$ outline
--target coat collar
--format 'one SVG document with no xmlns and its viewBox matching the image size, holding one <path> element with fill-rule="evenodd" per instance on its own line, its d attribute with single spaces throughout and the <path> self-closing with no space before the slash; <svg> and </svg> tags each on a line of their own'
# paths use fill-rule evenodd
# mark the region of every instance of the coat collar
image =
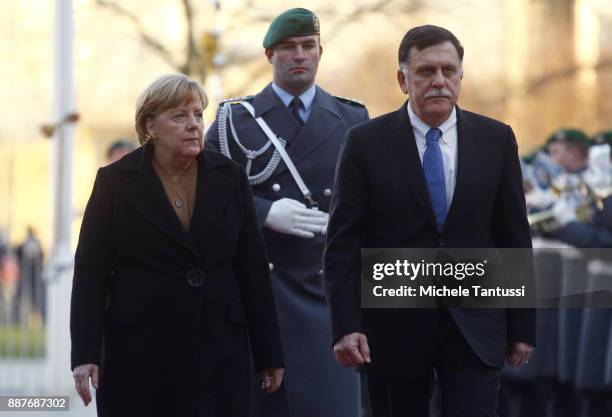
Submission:
<svg viewBox="0 0 612 417">
<path fill-rule="evenodd" d="M 268 123 L 275 134 L 287 142 L 288 148 L 301 129 L 298 123 L 291 114 L 288 108 L 284 106 L 281 100 L 274 91 L 271 83 L 253 98 L 253 106 L 255 109 L 255 117 L 262 117 Z"/>
<path fill-rule="evenodd" d="M 323 90 L 318 87 L 316 93 L 309 118 L 293 140 L 287 151 L 295 165 L 305 158 L 328 140 L 331 135 L 341 126 L 342 122 L 337 104 L 333 98 Z M 279 168 L 278 172 L 282 172 L 287 167 L 283 164 Z"/>
<path fill-rule="evenodd" d="M 317 86 L 314 100 L 309 118 L 301 129 L 293 117 L 269 84 L 264 90 L 255 96 L 253 103 L 256 117 L 262 116 L 276 134 L 287 142 L 287 152 L 295 165 L 320 146 L 341 126 L 342 122 L 337 102 L 332 96 Z M 288 169 L 282 161 L 277 170 L 277 174 Z"/>
<path fill-rule="evenodd" d="M 206 231 L 212 226 L 226 203 L 234 183 L 223 171 L 223 166 L 230 162 L 224 158 L 210 158 L 205 150 L 197 156 L 198 165 L 196 199 L 188 235 L 184 230 L 166 195 L 162 184 L 154 170 L 151 162 L 153 151 L 152 146 L 145 145 L 139 154 L 133 155 L 123 164 L 116 167 L 121 170 L 135 171 L 137 174 L 128 180 L 122 190 L 123 195 L 127 202 L 140 213 L 155 227 L 197 256 L 195 245 L 206 235 Z"/>
</svg>

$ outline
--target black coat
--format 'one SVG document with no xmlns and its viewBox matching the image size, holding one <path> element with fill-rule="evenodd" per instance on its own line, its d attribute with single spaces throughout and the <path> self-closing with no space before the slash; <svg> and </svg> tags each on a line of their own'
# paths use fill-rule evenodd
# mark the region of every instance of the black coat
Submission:
<svg viewBox="0 0 612 417">
<path fill-rule="evenodd" d="M 431 363 L 431 356 L 435 349 L 437 309 L 359 309 L 360 248 L 485 248 L 494 247 L 527 248 L 531 246 L 515 137 L 510 127 L 497 121 L 466 111 L 457 109 L 458 154 L 457 179 L 453 198 L 444 227 L 438 232 L 410 120 L 405 103 L 400 109 L 349 129 L 340 159 L 331 211 L 325 259 L 325 277 L 335 338 L 357 331 L 366 333 L 371 350 L 372 362 L 364 371 L 388 375 L 407 376 L 423 373 Z M 503 366 L 507 341 L 535 342 L 535 311 L 528 309 L 512 310 L 450 309 L 455 322 L 470 345 L 483 362 L 492 366 Z"/>
<path fill-rule="evenodd" d="M 91 362 L 101 366 L 97 403 L 99 416 L 185 416 L 244 416 L 248 415 L 248 333 L 257 370 L 283 366 L 283 356 L 264 246 L 257 223 L 249 186 L 242 168 L 217 153 L 205 151 L 197 157 L 198 165 L 196 201 L 189 233 L 185 233 L 151 165 L 152 147 L 146 146 L 129 154 L 119 161 L 98 171 L 93 190 L 85 212 L 76 253 L 71 308 L 72 367 Z"/>
</svg>

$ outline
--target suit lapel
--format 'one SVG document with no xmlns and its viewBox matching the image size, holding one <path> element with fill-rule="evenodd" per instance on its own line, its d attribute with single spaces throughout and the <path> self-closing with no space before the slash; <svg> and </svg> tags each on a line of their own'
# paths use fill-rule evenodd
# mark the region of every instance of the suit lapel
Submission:
<svg viewBox="0 0 612 417">
<path fill-rule="evenodd" d="M 300 130 L 298 123 L 291 114 L 274 91 L 270 83 L 265 89 L 255 96 L 253 103 L 256 117 L 262 116 L 275 134 L 287 142 L 289 148 Z"/>
<path fill-rule="evenodd" d="M 229 178 L 219 172 L 217 168 L 230 162 L 228 161 L 213 161 L 207 156 L 206 151 L 202 151 L 198 157 L 198 171 L 196 200 L 189 231 L 189 236 L 192 242 L 196 243 L 203 239 L 206 235 L 207 230 L 212 226 L 227 203 L 229 196 L 233 190 L 234 184 Z"/>
<path fill-rule="evenodd" d="M 432 224 L 436 226 L 436 219 L 432 207 L 420 158 L 419 156 L 415 138 L 406 107 L 406 102 L 396 113 L 396 121 L 392 131 L 390 139 L 387 143 L 390 152 L 391 158 L 396 164 L 406 181 L 409 185 L 418 203 L 421 207 Z"/>
<path fill-rule="evenodd" d="M 472 183 L 470 176 L 473 171 L 469 168 L 479 166 L 479 160 L 482 156 L 478 154 L 478 148 L 476 138 L 476 132 L 468 118 L 467 121 L 465 115 L 457 105 L 457 174 L 455 188 L 448 214 L 443 230 L 447 230 L 447 227 L 451 227 L 458 217 L 461 209 L 465 207 L 470 194 L 468 185 Z"/>
<path fill-rule="evenodd" d="M 138 211 L 153 225 L 169 237 L 194 253 L 194 248 L 191 244 L 176 214 L 170 204 L 167 198 L 161 182 L 154 171 L 151 162 L 153 147 L 144 145 L 140 163 L 139 173 L 127 182 L 122 191 L 124 197 L 129 204 Z"/>
<path fill-rule="evenodd" d="M 328 140 L 331 135 L 341 126 L 341 120 L 337 105 L 332 97 L 318 87 L 316 93 L 312 106 L 312 110 L 308 119 L 291 144 L 286 151 L 295 165 L 302 160 Z M 288 168 L 284 163 L 278 167 L 277 172 L 282 172 Z"/>
</svg>

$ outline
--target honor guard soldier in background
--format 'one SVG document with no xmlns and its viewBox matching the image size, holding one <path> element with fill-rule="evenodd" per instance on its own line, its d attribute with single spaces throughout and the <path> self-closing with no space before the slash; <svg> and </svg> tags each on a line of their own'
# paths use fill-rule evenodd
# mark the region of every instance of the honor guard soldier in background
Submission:
<svg viewBox="0 0 612 417">
<path fill-rule="evenodd" d="M 206 134 L 206 147 L 220 152 L 244 166 L 252 186 L 258 219 L 263 231 L 269 259 L 286 363 L 286 371 L 283 386 L 276 394 L 262 396 L 258 387 L 253 388 L 252 417 L 356 417 L 360 413 L 359 378 L 354 370 L 343 369 L 335 360 L 332 350 L 331 327 L 323 289 L 322 257 L 336 163 L 343 137 L 350 127 L 368 119 L 368 113 L 363 104 L 352 100 L 333 96 L 315 84 L 315 77 L 322 52 L 318 18 L 310 10 L 295 8 L 282 13 L 272 21 L 263 41 L 266 57 L 273 68 L 273 81 L 257 95 L 222 101 L 216 120 Z"/>
<path fill-rule="evenodd" d="M 560 191 L 560 195 L 551 210 L 557 227 L 544 234 L 548 237 L 559 240 L 572 246 L 582 248 L 607 248 L 612 247 L 612 225 L 608 219 L 611 206 L 609 195 L 609 187 L 600 187 L 601 182 L 609 182 L 610 176 L 609 168 L 604 168 L 604 172 L 589 163 L 589 146 L 593 143 L 583 132 L 573 129 L 562 129 L 552 135 L 548 141 L 547 148 L 552 159 L 565 169 L 565 175 L 560 175 L 553 182 Z"/>
</svg>

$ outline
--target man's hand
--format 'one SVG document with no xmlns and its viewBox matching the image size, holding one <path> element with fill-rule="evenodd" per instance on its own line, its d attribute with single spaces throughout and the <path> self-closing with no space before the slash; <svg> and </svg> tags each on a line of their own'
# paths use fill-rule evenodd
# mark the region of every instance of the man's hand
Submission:
<svg viewBox="0 0 612 417">
<path fill-rule="evenodd" d="M 371 362 L 369 347 L 367 341 L 367 337 L 361 333 L 353 332 L 342 337 L 334 344 L 333 348 L 337 361 L 344 367 L 349 368 L 361 365 Z"/>
<path fill-rule="evenodd" d="M 516 368 L 520 367 L 528 362 L 529 358 L 534 350 L 534 347 L 526 343 L 520 342 L 516 342 L 509 344 L 508 349 L 506 355 L 506 361 L 512 366 Z"/>
<path fill-rule="evenodd" d="M 325 234 L 329 217 L 328 213 L 322 211 L 309 209 L 299 201 L 287 198 L 283 198 L 274 202 L 271 206 L 265 221 L 263 225 L 277 232 L 305 238 L 312 238 L 316 233 L 321 234 Z"/>
<path fill-rule="evenodd" d="M 87 406 L 92 400 L 89 388 L 89 382 L 90 378 L 94 388 L 98 389 L 99 367 L 94 364 L 83 364 L 74 368 L 73 375 L 75 382 L 75 387 L 85 406 Z"/>
<path fill-rule="evenodd" d="M 282 383 L 283 378 L 284 368 L 267 368 L 260 372 L 262 379 L 262 389 L 266 394 L 270 394 L 277 391 L 280 387 Z"/>
</svg>

